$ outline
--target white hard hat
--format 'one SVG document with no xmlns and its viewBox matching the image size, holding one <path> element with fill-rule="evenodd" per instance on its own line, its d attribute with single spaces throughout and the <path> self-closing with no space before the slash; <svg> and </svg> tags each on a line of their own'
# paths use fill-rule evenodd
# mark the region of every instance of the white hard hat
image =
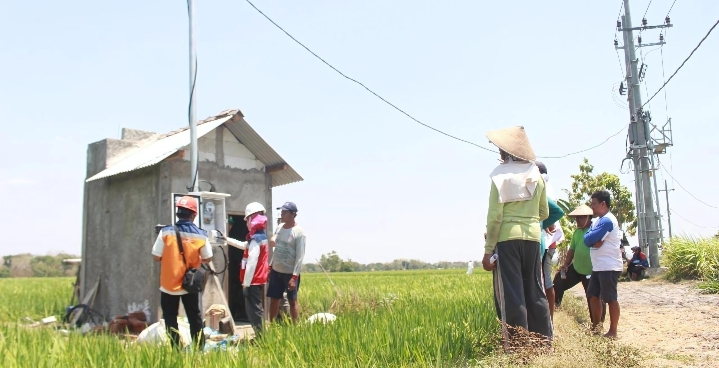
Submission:
<svg viewBox="0 0 719 368">
<path fill-rule="evenodd" d="M 265 212 L 265 209 L 263 205 L 257 202 L 253 202 L 249 204 L 248 204 L 245 211 L 245 220 L 247 220 L 247 218 L 253 214 L 260 212 Z"/>
</svg>

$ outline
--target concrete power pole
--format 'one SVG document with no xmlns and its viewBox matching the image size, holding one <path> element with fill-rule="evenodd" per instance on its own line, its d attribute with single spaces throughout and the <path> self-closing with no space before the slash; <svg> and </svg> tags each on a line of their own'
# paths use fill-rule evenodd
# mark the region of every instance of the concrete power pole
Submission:
<svg viewBox="0 0 719 368">
<path fill-rule="evenodd" d="M 671 138 L 666 139 L 667 135 L 671 136 L 671 127 L 657 128 L 651 124 L 651 117 L 648 111 L 644 111 L 641 99 L 640 86 L 640 79 L 646 71 L 646 67 L 643 63 L 641 67 L 642 76 L 639 75 L 638 59 L 635 54 L 636 48 L 666 44 L 661 34 L 659 43 L 642 44 L 641 32 L 637 39 L 639 44 L 635 45 L 634 30 L 643 31 L 650 29 L 672 27 L 667 17 L 665 25 L 653 26 L 646 26 L 646 19 L 642 19 L 642 26 L 633 28 L 628 0 L 624 0 L 624 15 L 620 24 L 616 25 L 623 35 L 623 46 L 619 46 L 615 39 L 615 48 L 624 50 L 627 74 L 626 79 L 628 86 L 628 100 L 630 115 L 629 137 L 631 145 L 626 157 L 633 162 L 634 170 L 639 243 L 641 247 L 648 250 L 651 268 L 659 268 L 658 255 L 658 247 L 663 237 L 660 230 L 660 217 L 655 208 L 656 192 L 654 154 L 664 153 L 667 147 L 672 145 Z M 658 130 L 662 136 L 659 140 L 653 139 L 651 133 Z"/>
<path fill-rule="evenodd" d="M 671 216 L 671 211 L 669 205 L 669 191 L 673 191 L 674 189 L 669 190 L 668 187 L 667 181 L 665 179 L 665 189 L 663 190 L 658 190 L 661 192 L 665 192 L 666 197 L 667 213 L 668 227 L 669 235 L 670 241 L 672 237 Z"/>
</svg>

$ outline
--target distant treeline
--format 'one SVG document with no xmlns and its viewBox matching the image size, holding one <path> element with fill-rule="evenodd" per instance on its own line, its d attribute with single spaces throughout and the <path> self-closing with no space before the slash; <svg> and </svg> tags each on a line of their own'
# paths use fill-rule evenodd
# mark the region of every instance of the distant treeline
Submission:
<svg viewBox="0 0 719 368">
<path fill-rule="evenodd" d="M 413 259 L 400 259 L 385 263 L 376 263 L 362 264 L 349 259 L 343 259 L 334 251 L 333 251 L 321 256 L 320 263 L 307 263 L 303 265 L 302 271 L 307 273 L 322 272 L 322 268 L 328 272 L 392 271 L 397 270 L 449 269 L 466 268 L 468 262 L 455 262 L 443 261 L 431 263 Z M 0 278 L 15 277 L 51 277 L 76 276 L 78 266 L 62 263 L 63 259 L 81 258 L 75 255 L 65 254 L 39 256 L 28 254 L 20 254 L 11 256 L 3 256 L 3 263 L 0 267 Z M 479 262 L 475 262 L 475 266 L 479 266 Z"/>
<path fill-rule="evenodd" d="M 37 256 L 29 254 L 18 254 L 20 255 L 3 256 L 3 262 L 0 266 L 0 278 L 15 277 L 52 277 L 75 276 L 77 272 L 78 266 L 70 264 L 63 263 L 64 259 L 80 258 L 79 256 L 67 254 Z"/>
<path fill-rule="evenodd" d="M 372 271 L 411 270 L 434 269 L 446 269 L 467 268 L 469 262 L 456 262 L 442 261 L 435 263 L 429 263 L 413 259 L 399 259 L 386 263 L 377 263 L 361 264 L 350 259 L 344 260 L 334 251 L 322 255 L 318 263 L 307 263 L 303 265 L 302 272 L 323 272 L 323 267 L 325 272 L 349 272 Z M 476 261 L 475 266 L 480 265 Z"/>
</svg>

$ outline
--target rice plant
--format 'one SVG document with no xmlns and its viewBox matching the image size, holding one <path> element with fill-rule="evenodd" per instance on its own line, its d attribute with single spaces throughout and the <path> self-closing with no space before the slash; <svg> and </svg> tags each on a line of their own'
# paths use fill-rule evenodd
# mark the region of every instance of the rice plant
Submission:
<svg viewBox="0 0 719 368">
<path fill-rule="evenodd" d="M 498 343 L 498 327 L 491 294 L 491 277 L 487 274 L 465 275 L 463 270 L 411 271 L 331 274 L 335 287 L 331 285 L 324 274 L 304 274 L 300 295 L 303 319 L 312 314 L 328 311 L 337 315 L 337 320 L 331 324 L 270 325 L 258 345 L 240 345 L 203 353 L 175 353 L 166 346 L 145 346 L 129 343 L 112 336 L 90 336 L 72 332 L 64 334 L 50 328 L 28 329 L 15 323 L 27 313 L 35 317 L 62 314 L 71 293 L 72 279 L 42 279 L 32 285 L 38 289 L 23 287 L 15 280 L 0 280 L 0 293 L 3 297 L 0 306 L 0 366 L 5 367 L 222 367 L 233 366 L 310 367 L 417 367 L 471 365 L 491 353 Z M 5 295 L 12 295 L 15 300 L 9 302 Z"/>
<path fill-rule="evenodd" d="M 666 246 L 666 250 L 663 255 L 663 260 L 668 269 L 667 276 L 669 280 L 676 281 L 686 279 L 695 279 L 704 281 L 703 288 L 709 292 L 719 292 L 716 287 L 716 283 L 719 282 L 719 239 L 711 238 L 680 237 L 682 238 L 672 238 L 670 243 Z"/>
</svg>

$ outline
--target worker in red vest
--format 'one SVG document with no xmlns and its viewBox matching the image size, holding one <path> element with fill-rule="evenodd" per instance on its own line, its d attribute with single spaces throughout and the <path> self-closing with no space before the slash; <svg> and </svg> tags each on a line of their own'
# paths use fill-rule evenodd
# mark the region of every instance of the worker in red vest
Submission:
<svg viewBox="0 0 719 368">
<path fill-rule="evenodd" d="M 263 306 L 264 286 L 267 282 L 269 270 L 268 261 L 268 239 L 266 234 L 267 222 L 267 217 L 264 215 L 265 209 L 260 203 L 254 202 L 247 205 L 245 213 L 245 219 L 249 232 L 246 239 L 247 245 L 244 251 L 240 272 L 240 280 L 242 284 L 245 303 L 246 312 L 255 333 L 256 338 L 260 338 L 263 328 L 263 319 L 264 311 Z"/>
</svg>

